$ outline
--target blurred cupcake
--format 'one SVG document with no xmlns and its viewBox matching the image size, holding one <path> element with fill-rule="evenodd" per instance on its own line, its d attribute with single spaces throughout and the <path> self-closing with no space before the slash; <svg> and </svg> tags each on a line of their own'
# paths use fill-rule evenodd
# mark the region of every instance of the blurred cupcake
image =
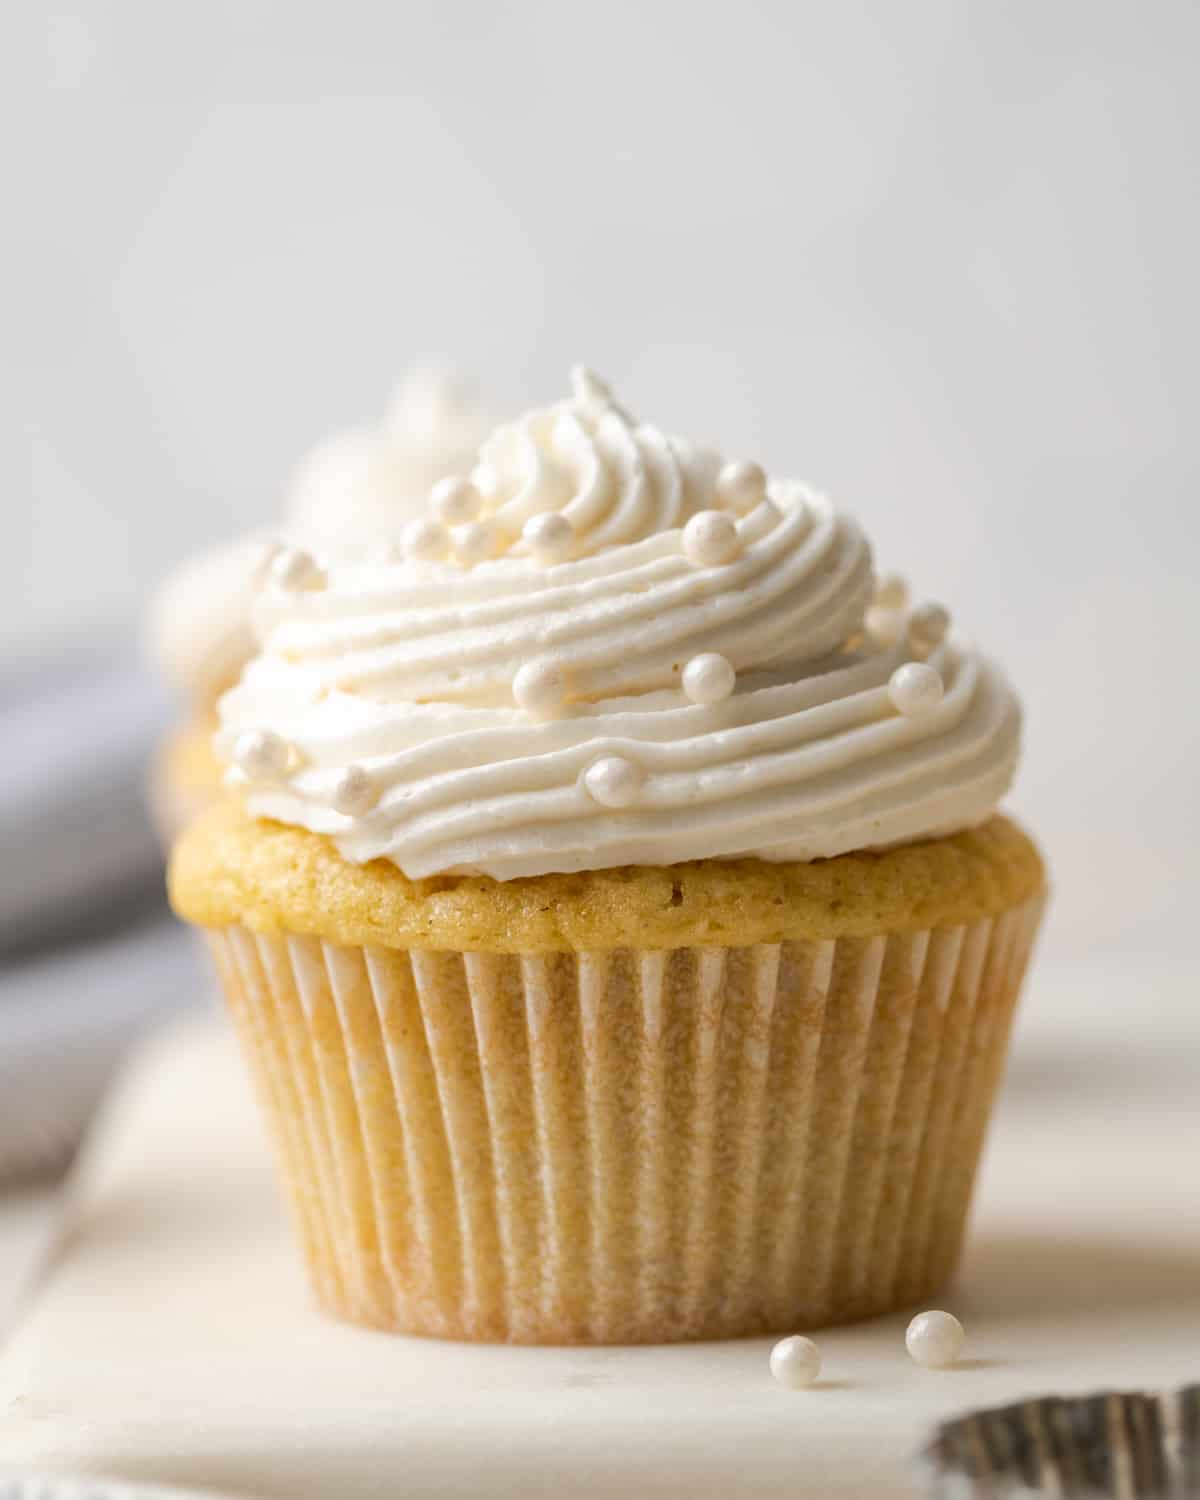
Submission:
<svg viewBox="0 0 1200 1500">
<path fill-rule="evenodd" d="M 416 371 L 397 388 L 386 418 L 377 428 L 345 431 L 323 442 L 298 464 L 287 493 L 280 534 L 254 533 L 186 561 L 165 581 L 151 607 L 148 635 L 152 654 L 186 706 L 186 721 L 161 749 L 152 777 L 150 802 L 166 841 L 220 792 L 221 768 L 212 750 L 217 698 L 236 682 L 254 649 L 250 607 L 282 542 L 319 552 L 322 557 L 349 559 L 369 545 L 398 541 L 405 525 L 425 509 L 432 484 L 447 474 L 467 468 L 486 429 L 481 408 L 445 374 Z"/>
<path fill-rule="evenodd" d="M 385 1328 L 475 1340 L 621 1342 L 706 1338 L 808 1328 L 928 1299 L 953 1270 L 1019 987 L 1044 899 L 1042 862 L 1026 834 L 996 812 L 1018 759 L 1019 710 L 1005 679 L 929 605 L 909 610 L 896 582 L 877 593 L 863 532 L 821 496 L 633 422 L 594 375 L 577 370 L 572 398 L 496 431 L 470 477 L 441 483 L 403 558 L 274 575 L 257 606 L 261 651 L 222 703 L 218 748 L 240 793 L 203 815 L 176 847 L 170 883 L 177 912 L 206 929 L 261 1092 L 318 1295 L 338 1315 Z"/>
</svg>

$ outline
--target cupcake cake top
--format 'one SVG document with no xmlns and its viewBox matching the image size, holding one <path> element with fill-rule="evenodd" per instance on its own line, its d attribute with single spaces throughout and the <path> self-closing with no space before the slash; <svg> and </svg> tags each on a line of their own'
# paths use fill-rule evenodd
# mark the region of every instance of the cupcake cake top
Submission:
<svg viewBox="0 0 1200 1500">
<path fill-rule="evenodd" d="M 353 556 L 370 543 L 397 539 L 405 525 L 426 506 L 431 486 L 440 478 L 469 466 L 487 428 L 480 406 L 453 377 L 439 371 L 412 371 L 395 392 L 384 420 L 377 427 L 347 430 L 320 443 L 297 465 L 285 496 L 281 532 L 288 541 L 331 557 Z M 165 676 L 190 697 L 203 702 L 234 680 L 256 647 L 249 615 L 276 543 L 271 536 L 256 531 L 187 560 L 166 579 L 152 604 L 149 623 L 149 645 Z"/>
<path fill-rule="evenodd" d="M 902 584 L 875 582 L 869 545 L 855 522 L 801 483 L 768 479 L 756 464 L 731 462 L 631 418 L 596 375 L 576 369 L 568 399 L 499 427 L 483 444 L 473 469 L 434 484 L 425 513 L 408 524 L 389 555 L 351 561 L 309 550 L 282 549 L 269 561 L 254 615 L 261 651 L 222 703 L 218 748 L 254 814 L 331 835 L 348 860 L 390 859 L 410 878 L 462 872 L 504 879 L 548 873 L 748 856 L 777 861 L 808 860 L 965 829 L 988 819 L 1011 781 L 1018 749 L 1019 707 L 1000 673 L 952 630 L 940 605 L 908 608 Z"/>
</svg>

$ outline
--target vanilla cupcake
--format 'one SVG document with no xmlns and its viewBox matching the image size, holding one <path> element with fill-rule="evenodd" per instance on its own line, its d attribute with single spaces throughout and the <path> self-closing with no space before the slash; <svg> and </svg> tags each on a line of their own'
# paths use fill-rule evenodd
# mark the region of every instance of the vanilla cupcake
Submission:
<svg viewBox="0 0 1200 1500">
<path fill-rule="evenodd" d="M 320 444 L 298 464 L 287 492 L 280 534 L 252 533 L 186 561 L 164 583 L 153 602 L 148 623 L 148 643 L 152 656 L 185 705 L 186 721 L 161 748 L 151 779 L 151 805 L 167 840 L 220 793 L 221 768 L 212 751 L 217 699 L 235 683 L 254 650 L 250 606 L 283 542 L 333 558 L 350 558 L 367 546 L 399 543 L 404 527 L 423 511 L 434 482 L 469 465 L 485 430 L 481 408 L 446 375 L 417 370 L 397 388 L 385 420 L 376 428 L 345 431 Z"/>
<path fill-rule="evenodd" d="M 1020 710 L 1003 676 L 929 604 L 910 610 L 894 581 L 878 594 L 862 530 L 821 496 L 633 422 L 594 375 L 576 371 L 571 399 L 497 430 L 470 477 L 442 482 L 403 559 L 336 565 L 269 579 L 256 609 L 261 651 L 221 705 L 217 743 L 236 793 L 193 824 L 176 849 L 170 878 L 176 910 L 207 931 L 258 1084 L 318 1297 L 337 1315 L 388 1329 L 476 1340 L 631 1343 L 810 1329 L 930 1298 L 953 1271 L 1011 1019 L 1045 895 L 1042 862 L 1027 835 L 995 811 L 1017 763 Z"/>
</svg>

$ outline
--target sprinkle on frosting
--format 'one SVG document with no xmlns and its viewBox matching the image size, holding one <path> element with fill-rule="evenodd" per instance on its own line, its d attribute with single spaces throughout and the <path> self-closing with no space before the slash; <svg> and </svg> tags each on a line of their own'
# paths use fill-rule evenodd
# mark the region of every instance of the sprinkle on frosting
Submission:
<svg viewBox="0 0 1200 1500">
<path fill-rule="evenodd" d="M 748 512 L 763 502 L 767 493 L 767 478 L 761 466 L 752 462 L 737 462 L 726 465 L 720 472 L 716 484 L 716 494 L 719 500 L 739 513 Z"/>
<path fill-rule="evenodd" d="M 495 553 L 499 544 L 499 534 L 495 526 L 486 520 L 476 520 L 454 527 L 450 533 L 451 546 L 457 560 L 466 567 L 485 561 Z"/>
<path fill-rule="evenodd" d="M 238 769 L 247 777 L 254 780 L 275 780 L 285 775 L 289 764 L 289 750 L 285 741 L 277 734 L 269 730 L 258 729 L 246 731 L 238 736 L 233 749 L 233 760 Z"/>
<path fill-rule="evenodd" d="M 738 554 L 740 546 L 736 524 L 730 516 L 715 510 L 700 511 L 690 518 L 683 529 L 683 548 L 688 561 L 698 567 L 716 566 L 732 561 Z"/>
<path fill-rule="evenodd" d="M 518 706 L 536 717 L 549 717 L 557 713 L 562 706 L 566 691 L 565 674 L 560 664 L 551 659 L 528 663 L 517 670 L 513 682 L 513 696 Z"/>
<path fill-rule="evenodd" d="M 609 756 L 596 761 L 585 773 L 583 778 L 586 789 L 596 802 L 607 808 L 626 808 L 635 801 L 645 778 L 639 766 L 622 756 Z"/>
<path fill-rule="evenodd" d="M 551 511 L 531 517 L 522 527 L 522 539 L 532 556 L 540 563 L 549 564 L 564 561 L 574 549 L 574 531 L 569 521 L 561 513 Z"/>
<path fill-rule="evenodd" d="M 369 773 L 361 765 L 351 764 L 339 776 L 333 791 L 333 804 L 338 811 L 349 817 L 363 816 L 374 807 L 378 796 L 378 789 Z"/>
<path fill-rule="evenodd" d="M 483 498 L 470 480 L 457 476 L 449 476 L 435 485 L 431 495 L 431 506 L 436 516 L 447 525 L 453 526 L 477 520 L 482 510 Z"/>
<path fill-rule="evenodd" d="M 797 481 L 768 479 L 756 464 L 725 465 L 710 451 L 635 420 L 596 375 L 578 369 L 568 398 L 499 427 L 483 444 L 473 471 L 436 487 L 426 516 L 404 532 L 402 561 L 329 561 L 323 591 L 265 589 L 255 615 L 262 651 L 223 703 L 219 749 L 242 768 L 241 735 L 266 728 L 286 744 L 293 768 L 286 781 L 250 777 L 250 811 L 331 835 L 347 859 L 391 858 L 408 876 L 475 872 L 497 878 L 711 858 L 805 860 L 968 828 L 989 818 L 1013 776 L 1020 712 L 1001 674 L 950 629 L 945 610 L 930 604 L 906 614 L 907 590 L 894 578 L 875 588 L 868 543 L 854 521 Z"/>
<path fill-rule="evenodd" d="M 726 657 L 718 653 L 703 653 L 692 658 L 685 667 L 682 676 L 683 691 L 693 703 L 708 705 L 716 704 L 728 698 L 733 691 L 736 681 L 736 675 L 732 665 Z"/>
<path fill-rule="evenodd" d="M 889 695 L 895 707 L 901 714 L 915 718 L 929 714 L 939 706 L 944 696 L 944 683 L 939 673 L 932 666 L 919 662 L 909 662 L 895 669 L 889 680 Z"/>
</svg>

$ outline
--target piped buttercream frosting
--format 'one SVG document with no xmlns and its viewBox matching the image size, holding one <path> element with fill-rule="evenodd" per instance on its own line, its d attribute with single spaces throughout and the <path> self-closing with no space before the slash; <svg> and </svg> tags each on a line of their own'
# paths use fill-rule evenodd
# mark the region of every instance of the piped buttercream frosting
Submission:
<svg viewBox="0 0 1200 1500">
<path fill-rule="evenodd" d="M 987 819 L 1011 782 L 1018 750 L 1019 708 L 1003 676 L 930 605 L 911 612 L 893 584 L 877 599 L 870 547 L 859 525 L 820 494 L 793 481 L 768 481 L 756 464 L 733 464 L 634 419 L 592 373 L 576 371 L 570 397 L 498 428 L 424 521 L 420 547 L 388 560 L 319 559 L 319 588 L 267 575 L 254 614 L 261 650 L 223 704 L 218 744 L 254 813 L 330 835 L 348 860 L 390 859 L 410 877 L 477 872 L 500 879 L 594 868 L 745 856 L 800 861 L 955 831 Z M 235 760 L 245 735 L 266 733 L 288 746 L 287 770 L 260 776 Z"/>
</svg>

